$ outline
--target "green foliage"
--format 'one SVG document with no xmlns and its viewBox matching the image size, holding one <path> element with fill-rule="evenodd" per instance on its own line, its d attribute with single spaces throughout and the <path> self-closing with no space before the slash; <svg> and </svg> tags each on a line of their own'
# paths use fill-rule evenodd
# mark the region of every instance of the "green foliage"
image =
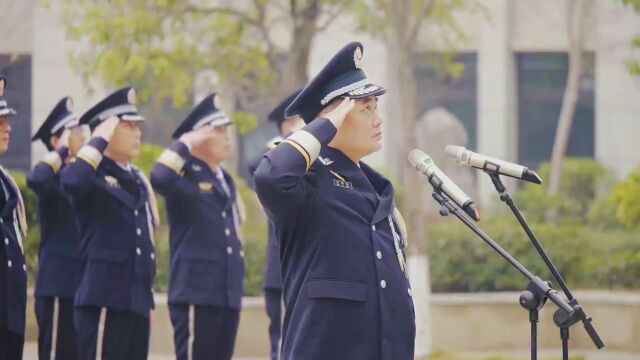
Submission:
<svg viewBox="0 0 640 360">
<path fill-rule="evenodd" d="M 26 264 L 27 264 L 28 279 L 30 284 L 34 282 L 37 268 L 38 254 L 40 239 L 40 228 L 38 220 L 38 210 L 37 212 L 38 200 L 37 195 L 30 189 L 28 187 L 26 183 L 26 173 L 19 171 L 11 171 L 10 173 L 19 189 L 23 197 L 25 203 L 26 217 L 28 226 L 29 226 L 26 238 L 23 239 L 23 244 Z"/>
<path fill-rule="evenodd" d="M 257 117 L 253 114 L 247 112 L 241 111 L 234 111 L 233 116 L 234 125 L 240 135 L 246 134 L 256 127 L 258 123 Z"/>
<path fill-rule="evenodd" d="M 133 163 L 145 173 L 145 175 L 149 176 L 152 167 L 156 160 L 157 160 L 164 149 L 163 147 L 154 144 L 148 143 L 142 143 L 139 156 L 134 159 Z"/>
<path fill-rule="evenodd" d="M 616 184 L 613 189 L 608 199 L 608 205 L 614 208 L 616 218 L 624 225 L 631 228 L 640 228 L 640 167 L 638 167 L 628 175 L 627 179 Z"/>
<path fill-rule="evenodd" d="M 71 56 L 72 66 L 82 74 L 88 87 L 93 79 L 112 86 L 135 85 L 140 89 L 140 96 L 143 101 L 153 92 L 155 96 L 171 98 L 175 107 L 188 105 L 195 75 L 204 70 L 213 69 L 221 83 L 240 83 L 249 78 L 254 86 L 263 87 L 271 82 L 273 75 L 267 56 L 256 30 L 248 24 L 248 19 L 255 17 L 251 9 L 244 12 L 217 11 L 212 7 L 196 5 L 192 2 L 168 0 L 162 1 L 130 0 L 118 0 L 101 3 L 90 0 L 73 0 L 64 2 L 63 12 L 68 36 L 73 40 L 89 42 L 90 46 L 78 48 Z"/>
<path fill-rule="evenodd" d="M 636 57 L 635 58 L 627 59 L 626 61 L 626 65 L 630 73 L 634 75 L 640 75 L 640 58 Z M 622 0 L 623 4 L 633 9 L 635 12 L 640 14 L 640 0 Z M 633 49 L 640 50 L 640 35 L 636 35 L 631 41 L 630 44 Z"/>
<path fill-rule="evenodd" d="M 514 195 L 514 200 L 523 212 L 528 220 L 540 222 L 546 221 L 557 223 L 561 222 L 570 223 L 586 223 L 593 219 L 601 213 L 591 209 L 600 189 L 606 186 L 611 181 L 605 169 L 593 159 L 585 158 L 566 158 L 563 162 L 562 178 L 559 193 L 553 197 L 548 194 L 547 185 L 551 168 L 548 162 L 541 165 L 538 172 L 543 180 L 543 184 L 539 185 L 527 183 L 520 192 Z"/>
<path fill-rule="evenodd" d="M 567 225 L 558 225 L 547 223 L 529 223 L 534 232 L 567 283 L 573 288 L 603 288 L 640 289 L 640 244 L 637 240 L 640 235 L 639 231 L 617 230 L 599 231 L 585 226 Z M 432 283 L 433 292 L 449 292 L 523 290 L 527 284 L 527 280 L 487 245 L 461 223 L 455 221 L 439 224 L 428 229 Z M 502 217 L 483 220 L 480 225 L 483 230 L 533 273 L 545 279 L 554 282 L 551 275 L 521 228 L 513 217 Z"/>
<path fill-rule="evenodd" d="M 533 231 L 570 286 L 581 288 L 613 288 L 636 289 L 640 288 L 640 244 L 637 240 L 640 234 L 636 227 L 640 219 L 640 209 L 634 199 L 640 199 L 640 171 L 633 172 L 627 180 L 617 184 L 610 196 L 597 196 L 608 187 L 609 177 L 603 167 L 592 159 L 568 158 L 563 162 L 563 177 L 559 194 L 553 197 L 548 196 L 545 186 L 528 184 L 514 195 L 514 200 L 522 209 Z M 480 291 L 523 290 L 528 281 L 473 233 L 457 221 L 449 221 L 428 228 L 433 291 Z M 553 282 L 552 277 L 526 235 L 510 212 L 504 212 L 501 216 L 484 219 L 480 224 L 481 228 L 533 273 Z M 549 175 L 549 164 L 543 164 L 538 171 L 544 181 Z M 636 229 L 624 229 L 614 216 L 618 212 L 618 219 Z"/>
<path fill-rule="evenodd" d="M 259 295 L 262 293 L 263 267 L 266 253 L 267 235 L 267 218 L 262 208 L 256 195 L 243 179 L 234 176 L 238 193 L 244 205 L 245 209 L 246 218 L 241 228 L 245 251 L 245 274 L 244 291 L 245 295 Z"/>
</svg>

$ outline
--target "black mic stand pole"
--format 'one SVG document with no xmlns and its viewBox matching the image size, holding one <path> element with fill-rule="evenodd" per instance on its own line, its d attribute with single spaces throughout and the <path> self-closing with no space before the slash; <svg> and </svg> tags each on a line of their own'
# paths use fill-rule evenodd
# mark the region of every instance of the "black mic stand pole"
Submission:
<svg viewBox="0 0 640 360">
<path fill-rule="evenodd" d="M 500 195 L 500 199 L 507 204 L 530 239 L 532 243 L 566 296 L 569 301 L 569 305 L 574 309 L 574 313 L 567 317 L 566 312 L 560 313 L 557 310 L 554 314 L 554 323 L 560 328 L 560 332 L 563 350 L 563 360 L 568 360 L 568 349 L 569 327 L 581 320 L 586 331 L 597 348 L 600 349 L 605 346 L 592 324 L 592 319 L 587 316 L 578 301 L 568 288 L 561 275 L 541 245 L 537 238 L 528 225 L 523 216 L 506 190 L 506 188 L 499 177 L 498 168 L 489 168 L 485 166 L 484 170 L 490 177 L 494 186 Z M 534 324 L 531 319 L 532 335 L 533 342 Z"/>
<path fill-rule="evenodd" d="M 575 310 L 560 297 L 556 290 L 551 287 L 549 282 L 542 279 L 534 275 L 498 244 L 486 234 L 460 211 L 442 192 L 437 184 L 431 183 L 434 187 L 432 196 L 441 206 L 440 213 L 443 217 L 449 214 L 453 214 L 508 262 L 519 271 L 530 281 L 526 291 L 520 296 L 520 304 L 524 307 L 530 310 L 530 320 L 532 325 L 531 332 L 532 341 L 531 346 L 531 352 L 532 360 L 537 360 L 537 343 L 536 341 L 537 333 L 535 325 L 538 319 L 538 311 L 544 304 L 548 298 L 559 307 L 558 312 L 566 313 L 565 317 L 570 317 L 574 314 Z"/>
</svg>

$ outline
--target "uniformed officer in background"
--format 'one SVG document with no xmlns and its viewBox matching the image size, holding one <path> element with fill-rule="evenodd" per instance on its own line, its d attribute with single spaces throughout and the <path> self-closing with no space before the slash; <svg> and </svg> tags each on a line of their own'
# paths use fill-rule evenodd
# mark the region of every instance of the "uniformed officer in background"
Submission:
<svg viewBox="0 0 640 360">
<path fill-rule="evenodd" d="M 268 317 L 270 322 L 269 327 L 269 335 L 271 351 L 271 359 L 274 360 L 278 359 L 280 341 L 282 314 L 281 316 L 282 290 L 282 284 L 280 262 L 280 247 L 275 232 L 273 223 L 270 219 L 268 222 L 268 236 L 264 268 L 263 287 L 265 294 L 265 304 Z M 293 132 L 302 128 L 305 124 L 303 120 L 297 116 L 290 118 L 286 118 L 284 113 L 286 108 L 299 93 L 303 89 L 298 89 L 291 94 L 273 109 L 268 116 L 268 121 L 273 122 L 278 127 L 279 135 L 270 140 L 260 154 L 249 162 L 248 166 L 250 175 L 252 178 L 257 168 L 265 153 L 273 148 Z"/>
<path fill-rule="evenodd" d="M 308 123 L 265 155 L 255 174 L 256 189 L 262 203 L 274 223 L 280 244 L 285 308 L 282 360 L 326 359 L 341 360 L 365 359 L 370 360 L 413 360 L 415 324 L 411 291 L 405 268 L 404 248 L 406 236 L 401 218 L 395 207 L 394 192 L 391 183 L 360 159 L 381 149 L 382 120 L 377 107 L 377 97 L 386 91 L 367 78 L 361 68 L 363 45 L 356 42 L 343 47 L 285 110 L 287 116 L 299 115 Z"/>
<path fill-rule="evenodd" d="M 13 178 L 0 165 L 0 227 L 2 242 L 0 246 L 0 360 L 17 360 L 22 359 L 24 343 L 26 306 L 26 300 L 27 274 L 22 240 L 26 235 L 27 228 L 24 202 L 20 192 Z M 0 73 L 0 155 L 8 151 L 11 129 L 9 122 L 9 117 L 16 114 L 15 110 L 10 107 L 3 95 L 7 79 Z"/>
<path fill-rule="evenodd" d="M 64 191 L 60 182 L 60 170 L 73 159 L 85 141 L 83 129 L 78 123 L 78 118 L 73 113 L 73 101 L 71 97 L 65 97 L 59 101 L 32 138 L 33 142 L 40 139 L 49 151 L 27 176 L 27 184 L 38 196 L 38 214 L 40 221 L 40 242 L 38 254 L 38 269 L 35 288 L 35 313 L 39 328 L 38 339 L 38 352 L 40 360 L 47 359 L 72 360 L 76 359 L 76 336 L 73 317 L 73 300 L 82 272 L 80 253 L 80 238 L 75 221 L 75 216 L 70 199 Z"/>
<path fill-rule="evenodd" d="M 240 219 L 239 200 L 234 182 L 230 175 L 220 165 L 229 155 L 230 148 L 229 127 L 233 122 L 220 108 L 218 95 L 214 93 L 204 98 L 181 123 L 174 132 L 172 145 L 162 153 L 151 172 L 151 180 L 155 189 L 165 197 L 170 231 L 170 268 L 168 301 L 171 320 L 173 325 L 176 356 L 178 360 L 195 359 L 213 359 L 228 360 L 232 357 L 239 320 L 243 290 L 244 254 L 239 232 Z"/>
<path fill-rule="evenodd" d="M 98 350 L 104 360 L 147 359 L 150 329 L 150 314 L 154 306 L 153 297 L 153 283 L 156 265 L 153 239 L 158 220 L 153 190 L 143 174 L 131 164 L 131 160 L 139 155 L 141 142 L 140 122 L 145 119 L 138 113 L 135 103 L 136 94 L 133 88 L 125 87 L 108 96 L 82 115 L 79 122 L 90 126 L 93 131 L 91 140 L 81 148 L 77 155 L 77 160 L 67 165 L 61 172 L 61 181 L 66 192 L 71 195 L 80 232 L 84 270 L 80 284 L 75 295 L 75 320 L 78 339 L 78 355 L 80 359 L 95 359 L 97 343 L 103 348 Z M 98 336 L 99 325 L 104 318 L 104 336 Z"/>
</svg>

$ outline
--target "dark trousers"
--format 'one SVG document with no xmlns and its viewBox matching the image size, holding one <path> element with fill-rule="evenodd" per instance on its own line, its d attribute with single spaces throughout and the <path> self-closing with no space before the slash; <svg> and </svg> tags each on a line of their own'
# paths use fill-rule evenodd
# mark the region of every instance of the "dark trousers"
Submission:
<svg viewBox="0 0 640 360">
<path fill-rule="evenodd" d="M 137 315 L 127 311 L 121 311 L 110 309 L 105 309 L 104 324 L 104 331 L 102 339 L 102 360 L 147 360 L 149 344 L 149 318 Z M 95 307 L 76 307 L 74 315 L 78 342 L 78 358 L 84 360 L 95 360 L 96 356 L 101 308 Z"/>
<path fill-rule="evenodd" d="M 24 337 L 23 335 L 7 331 L 8 330 L 0 330 L 0 360 L 21 360 L 23 355 Z"/>
<path fill-rule="evenodd" d="M 271 359 L 275 360 L 278 359 L 280 338 L 281 336 L 281 312 L 282 290 L 274 288 L 265 288 L 265 305 L 267 314 L 270 320 L 269 329 L 268 329 L 271 348 Z"/>
<path fill-rule="evenodd" d="M 40 360 L 47 360 L 51 359 L 52 349 L 52 342 L 55 336 L 56 341 L 54 358 L 57 360 L 73 360 L 77 359 L 76 352 L 76 335 L 74 321 L 73 299 L 56 297 L 35 297 L 35 314 L 39 329 L 38 338 L 38 352 Z M 57 314 L 53 314 L 56 308 L 57 301 Z"/>
<path fill-rule="evenodd" d="M 174 341 L 177 360 L 230 360 L 233 353 L 239 321 L 239 310 L 212 306 L 190 305 L 170 305 L 169 308 L 171 321 L 174 329 Z"/>
</svg>

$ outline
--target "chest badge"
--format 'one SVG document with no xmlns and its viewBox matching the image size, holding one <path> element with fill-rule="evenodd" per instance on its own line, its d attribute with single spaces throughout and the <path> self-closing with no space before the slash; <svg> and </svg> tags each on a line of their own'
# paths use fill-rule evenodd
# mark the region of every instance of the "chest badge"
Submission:
<svg viewBox="0 0 640 360">
<path fill-rule="evenodd" d="M 213 188 L 213 184 L 209 182 L 199 182 L 198 185 L 201 192 L 211 192 L 212 188 Z"/>
<path fill-rule="evenodd" d="M 343 188 L 348 189 L 353 189 L 353 184 L 350 182 L 338 179 L 333 179 L 333 182 L 334 186 Z"/>
<path fill-rule="evenodd" d="M 198 165 L 194 164 L 193 166 L 192 164 L 192 169 L 197 172 L 201 171 L 202 169 L 202 167 Z"/>
<path fill-rule="evenodd" d="M 115 177 L 107 175 L 104 179 L 109 187 L 113 187 L 116 188 L 120 186 L 118 181 Z"/>
</svg>

